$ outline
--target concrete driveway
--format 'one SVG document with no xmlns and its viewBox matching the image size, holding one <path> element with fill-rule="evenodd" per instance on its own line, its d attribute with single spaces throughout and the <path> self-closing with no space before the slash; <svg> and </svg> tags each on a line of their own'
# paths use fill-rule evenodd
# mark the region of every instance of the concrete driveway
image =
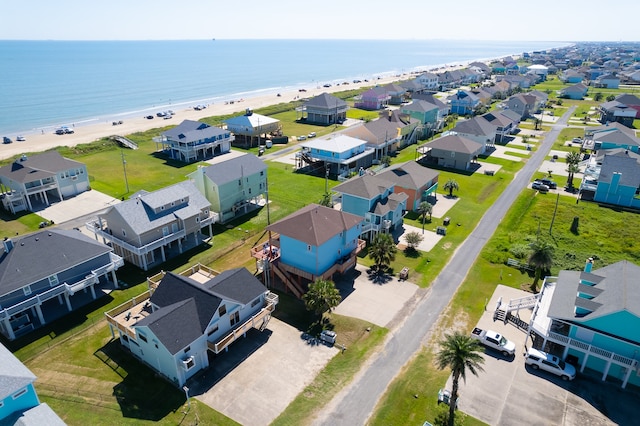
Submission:
<svg viewBox="0 0 640 426">
<path fill-rule="evenodd" d="M 197 376 L 187 384 L 190 390 L 190 395 L 243 425 L 269 425 L 315 377 L 321 371 L 331 358 L 339 352 L 337 348 L 318 344 L 310 344 L 302 338 L 300 331 L 272 317 L 266 330 L 262 333 L 252 328 L 245 338 L 233 343 L 227 352 L 215 356 L 210 359 L 210 369 Z"/>
<path fill-rule="evenodd" d="M 389 277 L 389 281 L 372 281 L 367 273 L 367 267 L 358 264 L 354 272 L 339 278 L 336 282 L 336 287 L 340 290 L 343 300 L 334 311 L 339 314 L 365 320 L 377 325 L 384 327 L 401 311 L 407 301 L 413 297 L 419 287 L 409 281 L 400 281 L 395 277 Z"/>
<path fill-rule="evenodd" d="M 634 408 L 637 403 L 638 393 L 632 389 L 623 390 L 616 384 L 602 382 L 593 372 L 579 373 L 573 382 L 565 382 L 557 376 L 544 372 L 534 370 L 524 364 L 525 342 L 526 333 L 509 324 L 505 325 L 502 321 L 493 321 L 493 311 L 500 296 L 505 303 L 510 299 L 528 296 L 530 293 L 499 285 L 487 305 L 487 309 L 477 325 L 482 328 L 495 330 L 516 343 L 517 350 L 514 359 L 507 358 L 487 348 L 484 356 L 483 372 L 477 377 L 468 373 L 466 383 L 461 380 L 459 406 L 460 410 L 491 425 L 591 425 L 634 424 Z M 531 310 L 524 310 L 520 312 L 521 319 L 528 322 Z M 451 389 L 451 378 L 447 383 L 447 389 Z"/>
<path fill-rule="evenodd" d="M 53 204 L 35 212 L 42 217 L 57 224 L 69 221 L 81 216 L 84 216 L 111 206 L 121 201 L 95 190 L 89 190 L 73 197 Z"/>
</svg>

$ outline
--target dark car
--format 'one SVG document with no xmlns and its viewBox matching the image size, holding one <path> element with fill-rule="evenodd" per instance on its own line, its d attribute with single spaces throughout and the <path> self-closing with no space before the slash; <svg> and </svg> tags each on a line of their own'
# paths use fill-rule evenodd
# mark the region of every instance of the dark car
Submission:
<svg viewBox="0 0 640 426">
<path fill-rule="evenodd" d="M 331 84 L 327 83 L 322 86 L 326 88 L 332 87 L 331 86 Z"/>
<path fill-rule="evenodd" d="M 152 119 L 155 117 L 152 115 L 148 115 L 144 118 L 148 119 Z"/>
<path fill-rule="evenodd" d="M 12 140 L 8 137 L 3 137 L 3 142 L 4 144 L 8 144 L 12 143 Z"/>
<path fill-rule="evenodd" d="M 556 189 L 557 187 L 557 183 L 552 180 L 545 178 L 543 179 L 536 179 L 536 182 L 539 182 L 547 186 L 551 189 Z"/>
</svg>

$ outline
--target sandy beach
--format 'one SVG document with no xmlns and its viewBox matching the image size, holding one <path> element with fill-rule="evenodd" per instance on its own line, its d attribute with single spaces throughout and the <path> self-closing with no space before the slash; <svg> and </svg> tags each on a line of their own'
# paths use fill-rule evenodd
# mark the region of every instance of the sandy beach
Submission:
<svg viewBox="0 0 640 426">
<path fill-rule="evenodd" d="M 74 134 L 55 135 L 54 129 L 48 129 L 33 133 L 23 133 L 26 140 L 21 142 L 14 141 L 10 144 L 0 144 L 0 159 L 5 159 L 28 152 L 38 152 L 61 146 L 73 146 L 79 144 L 92 142 L 101 138 L 116 135 L 124 136 L 138 132 L 170 125 L 176 125 L 186 119 L 197 120 L 202 118 L 236 113 L 241 114 L 248 108 L 255 109 L 283 102 L 289 102 L 299 98 L 310 98 L 325 92 L 330 93 L 375 85 L 383 85 L 404 79 L 414 78 L 415 75 L 405 74 L 401 76 L 385 77 L 372 81 L 346 85 L 334 85 L 328 88 L 322 87 L 305 87 L 306 92 L 293 91 L 281 92 L 279 97 L 275 94 L 265 95 L 240 99 L 230 99 L 226 102 L 211 104 L 204 110 L 196 110 L 192 107 L 184 109 L 173 109 L 175 114 L 170 121 L 154 115 L 154 119 L 146 119 L 142 114 L 138 117 L 134 117 L 102 120 L 100 122 L 82 125 L 73 125 Z M 111 122 L 122 119 L 123 123 L 115 126 Z"/>
</svg>

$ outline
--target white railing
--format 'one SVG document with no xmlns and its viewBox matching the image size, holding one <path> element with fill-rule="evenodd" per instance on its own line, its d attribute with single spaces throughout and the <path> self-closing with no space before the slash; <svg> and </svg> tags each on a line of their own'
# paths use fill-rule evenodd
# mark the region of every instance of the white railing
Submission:
<svg viewBox="0 0 640 426">
<path fill-rule="evenodd" d="M 502 309 L 506 312 L 510 312 L 514 310 L 517 310 L 529 308 L 533 308 L 538 300 L 538 295 L 532 295 L 534 296 L 529 296 L 521 298 L 515 299 L 511 299 L 505 309 Z"/>
<path fill-rule="evenodd" d="M 100 228 L 99 221 L 96 220 L 85 223 L 86 229 L 100 236 L 110 243 L 115 244 L 136 255 L 141 256 L 162 246 L 168 245 L 170 243 L 186 236 L 186 231 L 182 229 L 157 239 L 145 245 L 138 247 L 120 239 Z"/>
<path fill-rule="evenodd" d="M 578 349 L 600 358 L 611 361 L 617 364 L 627 367 L 636 365 L 636 360 L 620 355 L 608 350 L 590 344 L 582 341 L 578 340 L 554 332 L 550 332 L 546 335 L 547 339 L 573 348 Z"/>
</svg>

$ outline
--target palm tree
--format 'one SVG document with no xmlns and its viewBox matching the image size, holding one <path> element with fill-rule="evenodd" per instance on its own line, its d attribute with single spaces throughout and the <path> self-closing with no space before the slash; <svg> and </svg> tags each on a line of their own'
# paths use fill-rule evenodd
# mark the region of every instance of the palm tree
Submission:
<svg viewBox="0 0 640 426">
<path fill-rule="evenodd" d="M 422 223 L 422 232 L 424 235 L 424 225 L 426 216 L 428 213 L 430 217 L 430 221 L 431 221 L 432 215 L 433 205 L 426 201 L 422 201 L 419 205 L 418 209 L 418 213 L 421 215 Z"/>
<path fill-rule="evenodd" d="M 369 255 L 374 262 L 374 266 L 377 271 L 380 272 L 388 267 L 395 258 L 395 256 L 397 249 L 390 234 L 378 234 L 374 238 L 369 250 Z"/>
<path fill-rule="evenodd" d="M 321 315 L 325 312 L 329 311 L 338 306 L 342 299 L 340 294 L 333 281 L 319 279 L 309 285 L 308 291 L 304 294 L 302 298 L 308 311 L 314 311 L 317 315 Z"/>
<path fill-rule="evenodd" d="M 535 277 L 531 288 L 534 293 L 537 292 L 537 285 L 543 270 L 547 270 L 553 265 L 553 257 L 554 247 L 548 242 L 544 240 L 537 240 L 531 244 L 531 252 L 528 261 L 529 265 L 535 268 Z"/>
<path fill-rule="evenodd" d="M 479 372 L 484 371 L 481 365 L 485 359 L 480 355 L 481 347 L 478 341 L 465 334 L 458 332 L 446 336 L 440 343 L 441 348 L 437 355 L 437 363 L 439 369 L 451 368 L 452 374 L 452 385 L 448 422 L 449 426 L 454 426 L 455 409 L 457 404 L 459 383 L 460 376 L 466 383 L 466 374 L 467 370 L 477 376 Z"/>
<path fill-rule="evenodd" d="M 326 207 L 333 207 L 332 204 L 332 198 L 330 193 L 327 192 L 323 194 L 322 199 L 321 199 L 319 204 Z"/>
<path fill-rule="evenodd" d="M 444 184 L 443 189 L 449 191 L 449 197 L 453 197 L 453 190 L 459 190 L 459 185 L 456 180 L 452 179 L 450 179 Z"/>
<path fill-rule="evenodd" d="M 567 181 L 567 185 L 569 188 L 573 188 L 573 182 L 574 174 L 579 172 L 580 153 L 576 151 L 572 151 L 567 154 L 566 158 L 567 168 L 567 172 L 569 173 Z"/>
</svg>

